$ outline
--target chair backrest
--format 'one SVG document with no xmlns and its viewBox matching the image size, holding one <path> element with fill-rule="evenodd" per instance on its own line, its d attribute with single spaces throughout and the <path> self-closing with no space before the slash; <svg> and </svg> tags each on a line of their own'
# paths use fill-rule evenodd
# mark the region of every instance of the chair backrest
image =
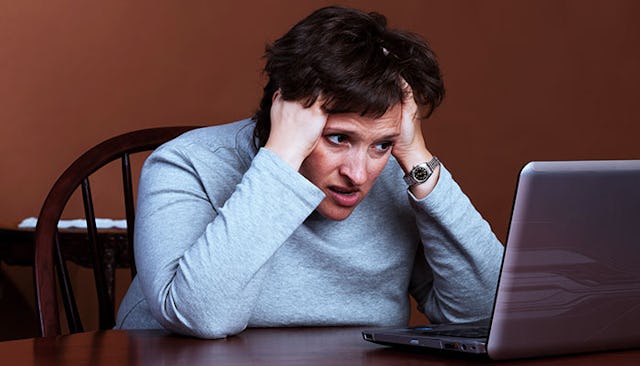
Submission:
<svg viewBox="0 0 640 366">
<path fill-rule="evenodd" d="M 59 280 L 61 294 L 70 333 L 74 333 L 83 331 L 65 262 L 60 249 L 59 234 L 57 226 L 65 207 L 75 190 L 81 186 L 87 227 L 87 233 L 98 299 L 99 329 L 108 329 L 114 327 L 114 299 L 107 286 L 108 281 L 101 255 L 103 249 L 98 237 L 89 181 L 89 176 L 112 161 L 121 159 L 125 211 L 127 226 L 127 239 L 131 262 L 132 276 L 135 276 L 135 264 L 133 260 L 134 205 L 131 169 L 129 156 L 134 153 L 151 150 L 187 131 L 200 126 L 180 126 L 143 129 L 123 134 L 109 139 L 91 148 L 72 163 L 57 180 L 49 192 L 40 211 L 35 232 L 35 250 L 34 271 L 36 302 L 42 336 L 61 335 L 61 323 L 58 308 L 56 280 L 56 272 Z"/>
</svg>

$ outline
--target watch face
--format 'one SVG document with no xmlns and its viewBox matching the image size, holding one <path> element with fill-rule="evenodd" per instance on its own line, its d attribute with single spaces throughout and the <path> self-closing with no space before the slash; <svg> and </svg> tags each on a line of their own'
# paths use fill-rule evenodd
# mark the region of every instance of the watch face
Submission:
<svg viewBox="0 0 640 366">
<path fill-rule="evenodd" d="M 416 167 L 413 172 L 413 176 L 418 182 L 422 182 L 428 179 L 430 174 L 429 173 L 428 169 L 424 167 Z"/>
</svg>

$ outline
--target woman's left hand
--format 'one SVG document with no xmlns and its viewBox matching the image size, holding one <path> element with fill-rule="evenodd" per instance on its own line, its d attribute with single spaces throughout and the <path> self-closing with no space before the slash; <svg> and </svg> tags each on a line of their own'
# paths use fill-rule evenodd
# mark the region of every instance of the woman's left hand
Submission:
<svg viewBox="0 0 640 366">
<path fill-rule="evenodd" d="M 417 103 L 415 101 L 412 90 L 408 83 L 404 82 L 405 96 L 402 105 L 402 109 L 400 135 L 396 140 L 392 149 L 392 153 L 405 173 L 409 173 L 415 166 L 431 160 L 433 156 L 426 147 L 421 127 L 422 121 Z M 427 181 L 421 184 L 411 186 L 410 189 L 416 198 L 420 199 L 425 197 L 434 189 L 438 179 L 440 168 L 438 167 Z"/>
<path fill-rule="evenodd" d="M 405 172 L 409 172 L 414 166 L 432 158 L 431 154 L 426 147 L 425 141 L 422 132 L 421 125 L 422 121 L 419 115 L 418 107 L 414 99 L 411 87 L 404 81 L 405 95 L 402 105 L 400 136 L 395 141 L 392 151 L 393 156 L 397 159 Z"/>
</svg>

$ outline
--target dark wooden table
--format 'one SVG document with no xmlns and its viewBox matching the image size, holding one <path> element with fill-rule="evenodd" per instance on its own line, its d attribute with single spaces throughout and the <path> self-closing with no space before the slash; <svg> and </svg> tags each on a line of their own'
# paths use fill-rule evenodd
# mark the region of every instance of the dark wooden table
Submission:
<svg viewBox="0 0 640 366">
<path fill-rule="evenodd" d="M 0 342 L 0 359 L 3 365 L 323 365 L 461 365 L 487 363 L 491 361 L 423 352 L 414 352 L 372 344 L 361 339 L 360 328 L 274 328 L 270 329 L 249 329 L 239 335 L 219 340 L 204 340 L 177 336 L 161 331 L 110 331 L 90 332 L 64 336 Z M 640 350 L 624 351 L 503 362 L 499 365 L 640 365 Z"/>
</svg>

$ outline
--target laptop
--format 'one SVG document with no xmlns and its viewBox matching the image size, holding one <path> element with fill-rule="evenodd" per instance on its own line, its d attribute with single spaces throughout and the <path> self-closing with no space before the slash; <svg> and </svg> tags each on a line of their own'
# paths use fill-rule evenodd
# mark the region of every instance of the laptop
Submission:
<svg viewBox="0 0 640 366">
<path fill-rule="evenodd" d="M 640 347 L 640 160 L 610 160 L 606 161 L 573 161 L 531 162 L 525 165 L 519 175 L 505 250 L 492 316 L 486 320 L 468 324 L 445 324 L 396 329 L 385 328 L 362 331 L 365 340 L 377 343 L 485 355 L 494 360 L 620 349 Z"/>
</svg>

